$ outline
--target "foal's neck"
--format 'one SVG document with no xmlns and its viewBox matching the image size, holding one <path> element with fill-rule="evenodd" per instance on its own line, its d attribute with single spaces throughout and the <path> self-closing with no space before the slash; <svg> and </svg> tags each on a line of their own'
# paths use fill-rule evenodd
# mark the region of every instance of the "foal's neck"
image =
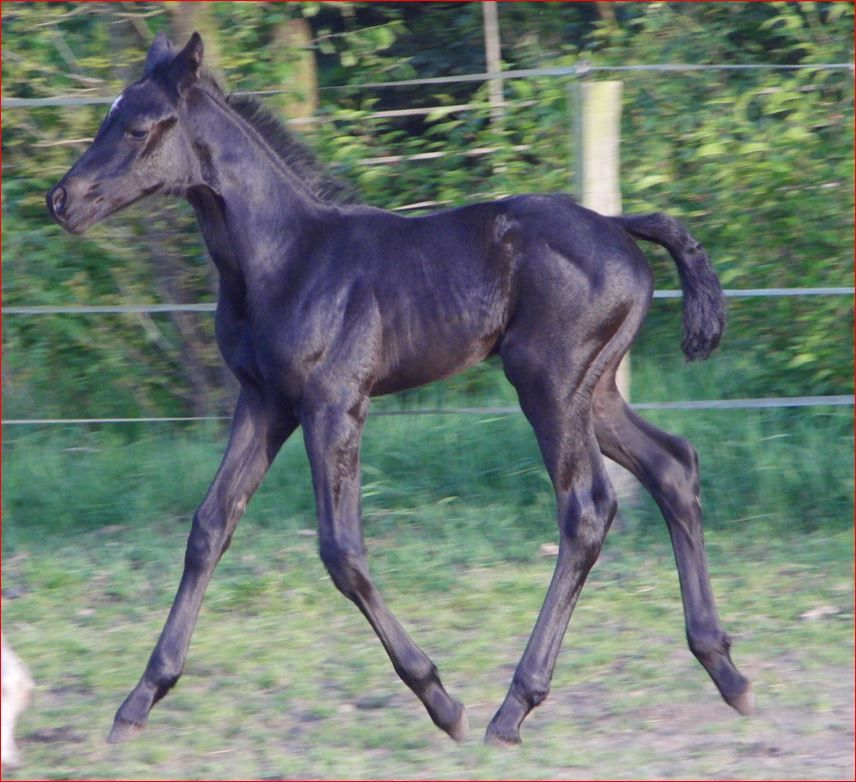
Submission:
<svg viewBox="0 0 856 782">
<path fill-rule="evenodd" d="M 196 133 L 193 140 L 206 180 L 206 185 L 188 194 L 210 253 L 222 276 L 240 275 L 246 285 L 264 284 L 265 278 L 290 260 L 289 247 L 295 243 L 300 234 L 326 207 L 306 189 L 296 176 L 249 123 L 215 97 L 199 89 L 191 105 Z"/>
</svg>

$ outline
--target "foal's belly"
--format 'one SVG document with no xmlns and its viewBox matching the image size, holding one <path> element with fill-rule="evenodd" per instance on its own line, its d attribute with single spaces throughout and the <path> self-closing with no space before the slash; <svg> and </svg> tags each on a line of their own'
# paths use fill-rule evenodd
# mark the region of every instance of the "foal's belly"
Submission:
<svg viewBox="0 0 856 782">
<path fill-rule="evenodd" d="M 471 317 L 449 318 L 447 312 L 446 317 L 431 318 L 426 321 L 405 320 L 385 324 L 377 379 L 371 388 L 371 396 L 377 396 L 413 388 L 454 375 L 480 362 L 492 352 L 501 330 L 483 317 L 480 322 L 472 322 Z"/>
</svg>

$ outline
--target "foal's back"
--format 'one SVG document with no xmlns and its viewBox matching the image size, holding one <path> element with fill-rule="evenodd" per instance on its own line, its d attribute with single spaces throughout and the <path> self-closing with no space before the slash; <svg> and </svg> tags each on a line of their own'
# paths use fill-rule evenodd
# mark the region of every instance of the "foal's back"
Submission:
<svg viewBox="0 0 856 782">
<path fill-rule="evenodd" d="M 341 321 L 342 334 L 365 330 L 365 321 L 374 319 L 378 329 L 363 334 L 364 339 L 377 340 L 378 362 L 372 394 L 390 393 L 454 374 L 497 352 L 506 333 L 517 317 L 542 321 L 555 340 L 573 339 L 572 323 L 584 323 L 593 304 L 601 314 L 604 307 L 625 313 L 631 301 L 651 295 L 651 274 L 643 255 L 622 229 L 564 196 L 523 195 L 483 204 L 476 204 L 418 217 L 406 217 L 363 207 L 345 209 L 345 229 L 315 251 L 321 268 L 328 268 L 337 281 L 327 294 L 338 297 L 341 311 L 343 287 L 348 291 L 345 308 L 355 317 Z M 320 278 L 315 290 L 319 292 L 328 284 Z"/>
</svg>

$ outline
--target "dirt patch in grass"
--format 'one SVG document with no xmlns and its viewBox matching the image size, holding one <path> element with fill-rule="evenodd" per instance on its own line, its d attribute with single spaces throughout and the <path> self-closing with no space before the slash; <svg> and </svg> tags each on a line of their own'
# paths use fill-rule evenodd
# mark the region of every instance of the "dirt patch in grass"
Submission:
<svg viewBox="0 0 856 782">
<path fill-rule="evenodd" d="M 824 705 L 814 709 L 788 704 L 767 691 L 764 677 L 754 683 L 760 691 L 759 703 L 752 717 L 741 717 L 717 699 L 712 687 L 695 701 L 677 697 L 667 702 L 670 693 L 657 692 L 653 687 L 637 692 L 635 700 L 644 701 L 629 708 L 615 702 L 615 692 L 594 684 L 553 692 L 536 724 L 529 727 L 530 734 L 547 721 L 563 724 L 569 754 L 577 749 L 602 759 L 598 764 L 581 766 L 569 775 L 573 778 L 623 776 L 631 778 L 834 779 L 852 779 L 854 771 L 853 690 L 853 668 L 833 666 L 814 671 L 810 685 L 823 693 Z M 791 674 L 790 666 L 771 661 L 768 668 L 786 678 Z M 648 698 L 657 698 L 660 702 L 643 702 Z"/>
</svg>

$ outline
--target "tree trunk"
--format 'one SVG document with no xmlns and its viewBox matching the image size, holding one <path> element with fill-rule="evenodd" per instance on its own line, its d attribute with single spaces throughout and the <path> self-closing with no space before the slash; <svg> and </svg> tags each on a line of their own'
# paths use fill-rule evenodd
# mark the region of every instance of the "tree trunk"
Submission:
<svg viewBox="0 0 856 782">
<path fill-rule="evenodd" d="M 219 80 L 222 75 L 220 71 L 221 56 L 220 52 L 218 30 L 215 22 L 212 17 L 210 4 L 203 2 L 173 2 L 165 4 L 170 13 L 173 42 L 177 47 L 182 48 L 187 42 L 193 33 L 197 32 L 202 36 L 204 44 L 204 68 Z"/>
</svg>

